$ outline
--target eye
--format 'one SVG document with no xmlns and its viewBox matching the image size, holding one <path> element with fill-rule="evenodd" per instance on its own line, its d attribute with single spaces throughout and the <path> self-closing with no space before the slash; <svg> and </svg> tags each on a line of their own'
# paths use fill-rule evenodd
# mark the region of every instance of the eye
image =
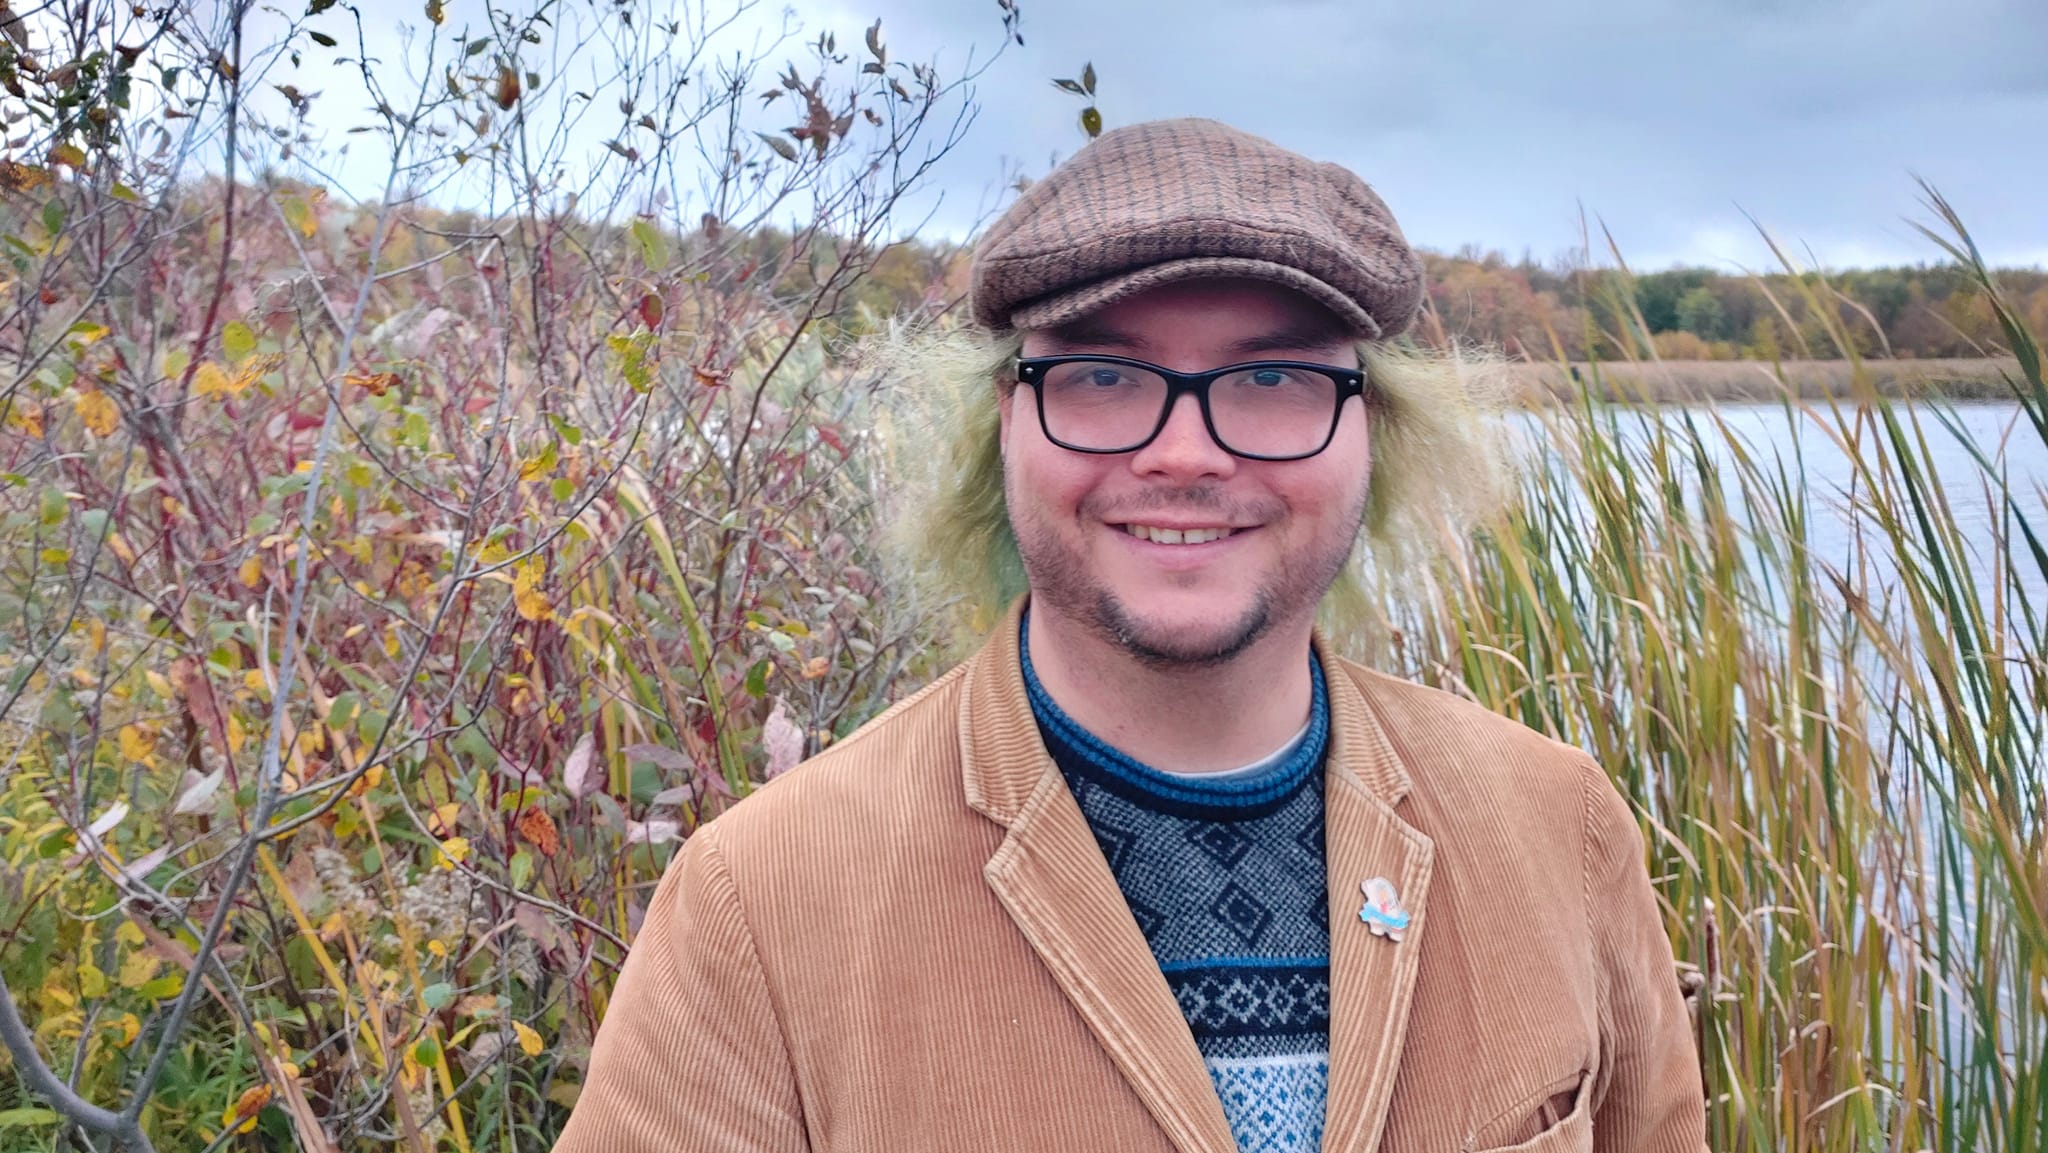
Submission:
<svg viewBox="0 0 2048 1153">
<path fill-rule="evenodd" d="M 1248 374 L 1250 383 L 1264 387 L 1277 387 L 1290 383 L 1293 378 L 1292 374 L 1278 368 L 1265 368 L 1256 370 Z"/>
<path fill-rule="evenodd" d="M 1096 367 L 1090 371 L 1087 380 L 1098 387 L 1112 387 L 1120 383 L 1123 375 L 1116 369 L 1107 367 Z"/>
</svg>

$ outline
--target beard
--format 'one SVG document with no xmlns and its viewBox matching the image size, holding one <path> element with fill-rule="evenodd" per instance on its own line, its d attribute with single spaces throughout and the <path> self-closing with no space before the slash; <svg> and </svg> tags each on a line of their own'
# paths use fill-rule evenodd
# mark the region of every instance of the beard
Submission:
<svg viewBox="0 0 2048 1153">
<path fill-rule="evenodd" d="M 1361 492 L 1346 512 L 1351 531 L 1310 543 L 1309 553 L 1289 562 L 1254 588 L 1248 604 L 1233 618 L 1200 635 L 1149 622 L 1104 583 L 1080 551 L 1064 543 L 1056 529 L 1027 504 L 1022 514 L 1014 493 L 1007 494 L 1011 525 L 1035 607 L 1042 606 L 1079 623 L 1146 666 L 1158 669 L 1217 667 L 1229 663 L 1280 624 L 1310 616 L 1349 560 L 1363 525 L 1365 494 Z M 1250 504 L 1228 501 L 1211 485 L 1170 493 L 1142 505 L 1109 509 L 1091 497 L 1080 502 L 1075 521 L 1085 532 L 1104 523 L 1143 522 L 1143 513 L 1176 510 L 1225 514 L 1219 520 L 1271 524 L 1285 508 L 1276 502 Z"/>
</svg>

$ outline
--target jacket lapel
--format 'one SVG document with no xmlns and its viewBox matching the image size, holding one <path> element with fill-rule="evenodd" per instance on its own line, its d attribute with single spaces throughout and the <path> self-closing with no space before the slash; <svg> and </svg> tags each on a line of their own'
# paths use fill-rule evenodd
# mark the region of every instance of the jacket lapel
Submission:
<svg viewBox="0 0 2048 1153">
<path fill-rule="evenodd" d="M 1319 639 L 1331 709 L 1331 744 L 1326 764 L 1326 848 L 1330 910 L 1331 986 L 1330 1075 L 1323 1153 L 1368 1153 L 1378 1147 L 1398 1071 L 1426 921 L 1426 898 L 1433 862 L 1433 842 L 1396 815 L 1395 809 L 1409 789 L 1409 778 L 1352 674 L 1327 656 L 1327 648 Z M 1400 942 L 1374 935 L 1359 915 L 1365 899 L 1360 884 L 1375 876 L 1391 881 L 1410 919 Z"/>
<path fill-rule="evenodd" d="M 962 699 L 960 725 L 964 780 L 969 804 L 1009 831 L 983 870 L 987 883 L 1113 1062 L 1180 1153 L 1235 1153 L 1236 1145 L 1216 1092 L 1176 1002 L 1077 804 L 1044 748 L 1023 687 L 1018 650 L 1019 603 L 973 662 Z"/>
</svg>

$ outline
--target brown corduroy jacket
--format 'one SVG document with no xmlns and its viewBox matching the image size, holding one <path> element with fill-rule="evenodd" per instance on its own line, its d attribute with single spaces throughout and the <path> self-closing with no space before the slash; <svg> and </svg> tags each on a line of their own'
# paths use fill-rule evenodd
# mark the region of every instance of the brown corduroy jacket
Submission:
<svg viewBox="0 0 2048 1153">
<path fill-rule="evenodd" d="M 557 1150 L 569 1153 L 1088 1151 L 1235 1153 L 1227 1120 L 1184 1019 L 1072 795 L 1042 746 L 1021 680 L 1015 614 L 976 657 L 695 833 L 658 886 L 596 1042 L 587 1081 Z M 1692 1033 L 1630 809 L 1589 757 L 1465 701 L 1324 656 L 1332 719 L 1325 783 L 1332 985 L 1325 1153 L 1434 1153 L 1497 1149 L 1526 1153 L 1700 1153 L 1704 1104 Z M 1372 935 L 1359 917 L 1361 880 L 1391 879 L 1412 918 L 1402 941 Z"/>
</svg>

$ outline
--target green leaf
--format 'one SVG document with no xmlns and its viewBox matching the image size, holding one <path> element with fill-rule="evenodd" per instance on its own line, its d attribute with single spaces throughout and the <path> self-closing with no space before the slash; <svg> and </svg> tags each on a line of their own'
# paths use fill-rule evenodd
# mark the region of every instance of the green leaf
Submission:
<svg viewBox="0 0 2048 1153">
<path fill-rule="evenodd" d="M 0 1111 L 0 1128 L 28 1127 L 55 1124 L 59 1119 L 59 1114 L 47 1109 L 31 1107 L 18 1107 Z"/>
<path fill-rule="evenodd" d="M 337 41 L 332 37 L 317 31 L 310 31 L 310 29 L 308 34 L 313 41 L 323 47 L 327 47 L 331 48 L 336 46 Z"/>
<path fill-rule="evenodd" d="M 1102 129 L 1102 119 L 1100 113 L 1095 107 L 1091 106 L 1083 111 L 1080 115 L 1080 122 L 1083 129 L 1091 139 L 1098 137 Z"/>
<path fill-rule="evenodd" d="M 52 199 L 43 206 L 41 219 L 47 233 L 53 236 L 62 231 L 66 216 L 64 207 L 58 199 Z"/>
<path fill-rule="evenodd" d="M 412 1058 L 420 1065 L 427 1068 L 438 1067 L 442 1058 L 442 1052 L 438 1040 L 432 1037 L 425 1037 L 412 1047 Z"/>
<path fill-rule="evenodd" d="M 750 668 L 745 678 L 744 689 L 751 696 L 758 699 L 766 695 L 766 681 L 770 665 L 768 659 L 761 659 Z"/>
<path fill-rule="evenodd" d="M 445 982 L 439 982 L 426 986 L 422 991 L 422 999 L 430 1009 L 438 1010 L 444 1007 L 452 1001 L 454 992 L 452 984 Z"/>
<path fill-rule="evenodd" d="M 652 272 L 660 273 L 668 266 L 669 258 L 666 240 L 652 222 L 637 218 L 630 227 L 631 235 L 638 245 L 643 263 Z"/>
<path fill-rule="evenodd" d="M 177 996 L 184 989 L 185 977 L 183 973 L 175 972 L 156 978 L 141 985 L 137 990 L 138 995 L 147 1000 L 166 1000 Z"/>
<path fill-rule="evenodd" d="M 567 477 L 558 477 L 551 484 L 552 493 L 557 501 L 568 501 L 575 495 L 576 487 L 574 481 Z"/>
<path fill-rule="evenodd" d="M 1081 78 L 1081 86 L 1086 94 L 1092 96 L 1096 87 L 1096 74 L 1091 62 L 1085 64 Z"/>
<path fill-rule="evenodd" d="M 337 731 L 347 729 L 360 709 L 361 703 L 359 696 L 354 691 L 346 691 L 333 698 L 326 719 L 326 724 Z"/>
<path fill-rule="evenodd" d="M 529 851 L 522 849 L 514 853 L 510 863 L 510 879 L 514 890 L 523 890 L 527 882 L 531 878 L 534 866 L 534 859 Z"/>
<path fill-rule="evenodd" d="M 256 350 L 257 344 L 257 337 L 247 324 L 236 319 L 225 325 L 221 335 L 221 347 L 231 363 L 238 364 Z"/>
</svg>

